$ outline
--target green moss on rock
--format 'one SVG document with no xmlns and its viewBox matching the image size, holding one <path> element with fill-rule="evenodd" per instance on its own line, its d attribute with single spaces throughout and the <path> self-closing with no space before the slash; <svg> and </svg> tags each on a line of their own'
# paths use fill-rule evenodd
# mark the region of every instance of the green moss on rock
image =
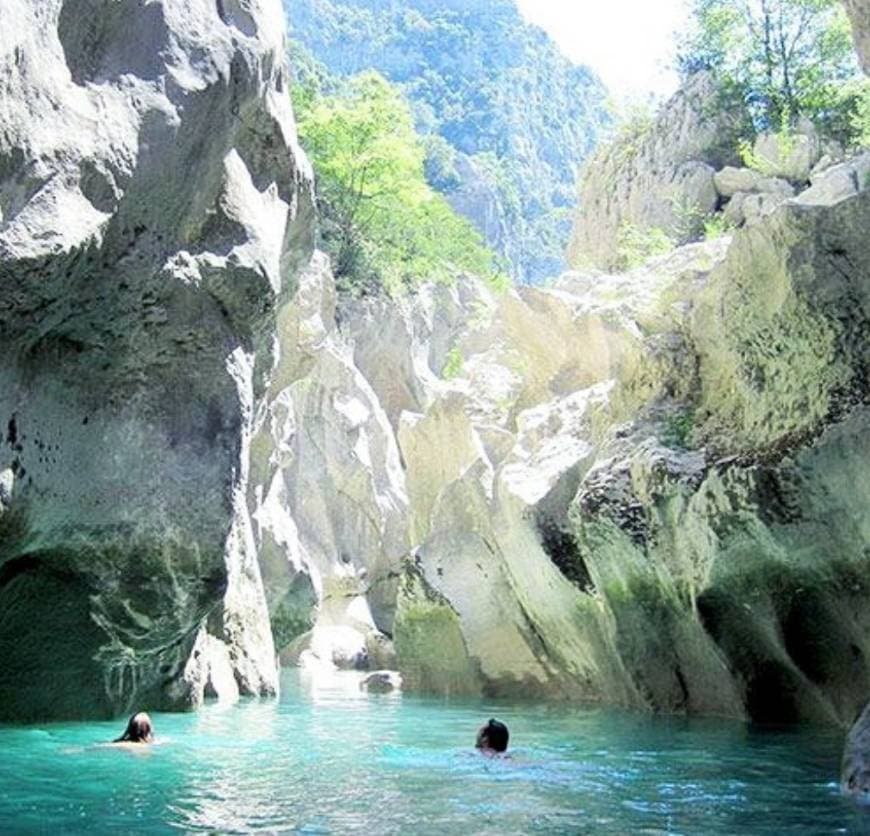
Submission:
<svg viewBox="0 0 870 836">
<path fill-rule="evenodd" d="M 406 689 L 448 695 L 480 693 L 479 677 L 467 651 L 458 616 L 449 603 L 429 586 L 413 565 L 407 564 L 400 583 L 394 632 L 395 648 Z"/>
</svg>

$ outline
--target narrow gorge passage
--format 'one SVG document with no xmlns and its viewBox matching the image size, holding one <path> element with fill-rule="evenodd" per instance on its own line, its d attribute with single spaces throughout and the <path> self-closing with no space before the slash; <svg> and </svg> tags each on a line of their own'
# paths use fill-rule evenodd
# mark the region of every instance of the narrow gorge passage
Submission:
<svg viewBox="0 0 870 836">
<path fill-rule="evenodd" d="M 606 65 L 566 56 L 573 11 L 545 32 L 516 0 L 0 0 L 0 768 L 0 829 L 265 832 L 751 832 L 859 830 L 866 823 L 850 802 L 870 794 L 865 707 L 870 697 L 870 90 L 867 0 L 689 0 L 675 44 L 629 43 L 642 18 L 634 0 L 582 19 L 628 61 L 672 60 L 672 88 L 656 88 L 652 108 L 635 108 Z M 105 747 L 139 711 L 151 715 L 158 743 L 133 750 Z M 491 717 L 511 726 L 508 759 L 473 751 L 476 730 Z M 795 47 L 777 53 L 756 36 L 767 30 Z M 623 8 L 617 32 L 605 22 Z"/>
</svg>

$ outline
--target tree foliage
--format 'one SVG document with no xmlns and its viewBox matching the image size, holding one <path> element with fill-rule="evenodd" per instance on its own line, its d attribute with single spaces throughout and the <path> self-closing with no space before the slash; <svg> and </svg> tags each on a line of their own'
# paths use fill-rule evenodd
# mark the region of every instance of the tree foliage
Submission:
<svg viewBox="0 0 870 836">
<path fill-rule="evenodd" d="M 595 146 L 600 132 L 609 122 L 603 85 L 588 69 L 572 65 L 540 29 L 525 22 L 514 0 L 286 0 L 291 36 L 340 77 L 374 68 L 402 90 L 411 103 L 417 131 L 428 136 L 426 167 L 430 185 L 450 198 L 483 231 L 508 262 L 512 275 L 519 281 L 537 281 L 563 270 L 564 248 L 570 233 L 570 207 L 574 205 L 576 169 Z M 493 199 L 476 199 L 484 192 Z"/>
<path fill-rule="evenodd" d="M 392 291 L 423 279 L 450 280 L 463 271 L 494 279 L 497 271 L 493 256 L 468 222 L 455 214 L 444 199 L 428 186 L 424 172 L 426 149 L 415 131 L 409 107 L 397 89 L 376 72 L 364 72 L 342 83 L 336 91 L 324 96 L 318 92 L 319 76 L 308 72 L 293 87 L 300 140 L 314 163 L 322 219 L 321 244 L 331 256 L 339 285 L 356 292 L 369 292 L 383 286 Z"/>
<path fill-rule="evenodd" d="M 756 128 L 762 129 L 787 127 L 800 116 L 806 116 L 831 134 L 849 133 L 850 113 L 856 109 L 858 99 L 843 88 L 858 72 L 848 19 L 839 0 L 692 0 L 693 28 L 681 41 L 678 62 L 685 75 L 702 68 L 714 71 L 725 98 L 748 107 Z"/>
</svg>

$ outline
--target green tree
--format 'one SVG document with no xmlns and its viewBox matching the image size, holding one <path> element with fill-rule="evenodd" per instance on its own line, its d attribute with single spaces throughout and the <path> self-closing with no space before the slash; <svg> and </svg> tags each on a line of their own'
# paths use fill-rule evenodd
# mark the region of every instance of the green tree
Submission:
<svg viewBox="0 0 870 836">
<path fill-rule="evenodd" d="M 801 114 L 835 133 L 844 108 L 855 107 L 855 101 L 843 101 L 842 85 L 858 73 L 848 19 L 839 0 L 692 0 L 693 28 L 681 39 L 678 61 L 681 70 L 687 75 L 701 68 L 713 70 L 724 96 L 747 105 L 757 128 L 786 128 Z"/>
<path fill-rule="evenodd" d="M 456 168 L 456 150 L 443 137 L 435 133 L 427 133 L 423 139 L 425 154 L 424 170 L 427 182 L 435 189 L 445 194 L 455 191 L 459 184 L 459 177 Z"/>
<path fill-rule="evenodd" d="M 424 166 L 426 155 L 423 143 L 415 131 L 410 109 L 397 89 L 376 72 L 365 72 L 349 79 L 338 92 L 324 96 L 301 84 L 294 85 L 294 99 L 301 142 L 314 163 L 322 219 L 321 244 L 331 256 L 341 286 L 361 293 L 385 285 L 390 291 L 423 279 L 449 280 L 461 272 L 471 272 L 491 279 L 496 273 L 494 257 L 468 222 L 456 215 L 443 198 L 432 191 L 425 179 Z"/>
<path fill-rule="evenodd" d="M 527 23 L 512 0 L 285 0 L 292 37 L 342 78 L 373 68 L 399 87 L 412 104 L 415 126 L 427 139 L 426 173 L 429 185 L 444 194 L 459 193 L 451 198 L 509 263 L 509 269 L 518 281 L 539 281 L 561 272 L 570 228 L 564 209 L 574 206 L 576 168 L 595 146 L 601 129 L 609 123 L 603 86 L 589 69 L 571 64 L 542 30 Z M 483 200 L 471 199 L 481 185 L 477 156 L 490 154 L 501 166 L 498 187 Z M 501 206 L 502 195 L 516 205 Z"/>
</svg>

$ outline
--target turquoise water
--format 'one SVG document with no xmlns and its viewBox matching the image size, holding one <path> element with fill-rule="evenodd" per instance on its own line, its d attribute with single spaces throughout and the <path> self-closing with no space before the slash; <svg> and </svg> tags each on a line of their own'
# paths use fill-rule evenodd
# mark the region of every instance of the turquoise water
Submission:
<svg viewBox="0 0 870 836">
<path fill-rule="evenodd" d="M 281 701 L 212 705 L 197 714 L 153 715 L 161 744 L 136 752 L 94 745 L 120 733 L 123 723 L 54 724 L 39 728 L 0 727 L 0 833 L 206 832 L 210 833 L 277 832 L 309 834 L 469 834 L 486 833 L 703 834 L 870 833 L 870 816 L 838 796 L 836 781 L 843 734 L 823 729 L 758 732 L 733 722 L 666 719 L 532 703 L 433 700 L 406 696 L 361 695 L 351 673 L 315 690 L 292 672 L 285 672 Z M 492 715 L 505 720 L 512 731 L 511 759 L 487 758 L 472 750 L 476 728 Z"/>
</svg>

